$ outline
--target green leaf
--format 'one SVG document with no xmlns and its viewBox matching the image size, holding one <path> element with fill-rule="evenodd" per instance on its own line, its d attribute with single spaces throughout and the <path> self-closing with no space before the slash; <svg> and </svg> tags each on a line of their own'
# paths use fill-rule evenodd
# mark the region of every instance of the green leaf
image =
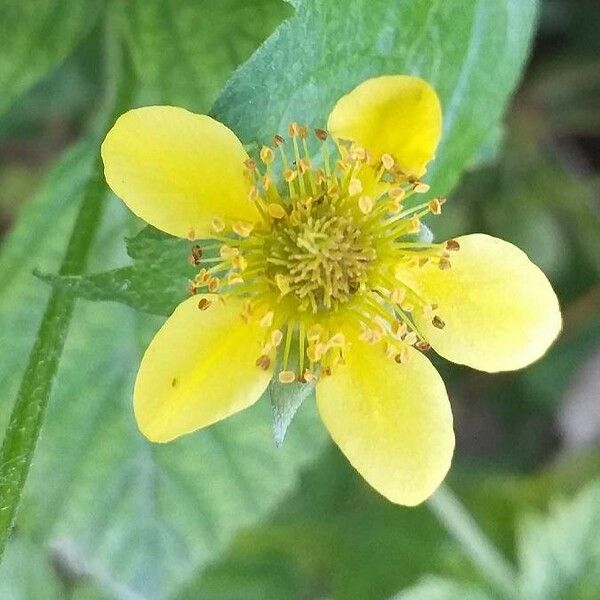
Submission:
<svg viewBox="0 0 600 600">
<path fill-rule="evenodd" d="M 143 349 L 159 322 L 141 317 L 124 307 L 82 302 L 76 311 L 17 521 L 18 530 L 50 564 L 50 548 L 70 548 L 78 560 L 77 573 L 86 573 L 99 588 L 110 582 L 111 595 L 166 597 L 216 558 L 239 529 L 265 518 L 297 484 L 299 471 L 321 452 L 325 436 L 313 406 L 307 404 L 299 413 L 283 449 L 277 450 L 272 443 L 269 398 L 263 398 L 254 407 L 218 425 L 166 445 L 151 445 L 139 434 L 132 415 L 132 382 Z M 62 255 L 65 233 L 72 224 L 77 196 L 96 156 L 98 147 L 83 144 L 72 151 L 50 176 L 47 187 L 23 211 L 21 221 L 7 239 L 0 260 L 0 272 L 7 284 L 0 290 L 0 383 L 9 398 L 16 389 L 48 291 L 30 273 L 35 265 L 52 271 Z M 112 198 L 94 252 L 97 263 L 110 264 L 123 259 L 122 237 L 130 219 L 124 206 Z M 0 404 L 0 424 L 4 423 L 10 410 L 10 402 Z M 141 239 L 129 243 L 134 256 Z"/>
<path fill-rule="evenodd" d="M 69 2 L 58 2 L 54 0 L 41 0 L 34 2 L 23 2 L 19 0 L 7 0 L 1 5 L 0 38 L 2 42 L 0 50 L 0 88 L 2 92 L 0 99 L 0 113 L 6 109 L 17 97 L 52 70 L 60 65 L 78 42 L 91 30 L 104 6 L 104 1 L 82 0 L 69 0 Z"/>
<path fill-rule="evenodd" d="M 518 552 L 522 569 L 521 584 L 523 597 L 529 600 L 560 600 L 566 598 L 573 600 L 595 600 L 600 588 L 600 481 L 589 485 L 570 500 L 563 499 L 554 501 L 547 516 L 538 515 L 530 515 L 522 519 L 518 539 Z"/>
<path fill-rule="evenodd" d="M 174 310 L 189 294 L 188 290 L 189 282 L 197 272 L 197 268 L 192 266 L 188 260 L 193 244 L 189 241 L 171 236 L 151 227 L 147 227 L 134 237 L 126 240 L 127 252 L 134 261 L 133 265 L 89 275 L 65 277 L 36 271 L 38 277 L 60 289 L 65 289 L 77 296 L 91 300 L 117 301 L 140 311 L 158 315 L 169 316 Z"/>
<path fill-rule="evenodd" d="M 281 0 L 254 0 L 251 4 L 241 0 L 163 0 L 133 0 L 122 4 L 126 37 L 141 86 L 139 101 L 143 104 L 173 104 L 201 112 L 207 111 L 231 72 L 254 51 L 290 11 Z"/>
<path fill-rule="evenodd" d="M 271 381 L 269 388 L 269 393 L 273 418 L 273 434 L 274 442 L 277 447 L 281 447 L 283 443 L 287 430 L 293 419 L 296 413 L 304 401 L 310 397 L 314 399 L 315 386 L 314 382 L 308 383 L 295 382 L 287 384 L 281 384 L 275 376 Z"/>
<path fill-rule="evenodd" d="M 518 80 L 528 51 L 536 14 L 536 0 L 500 0 L 493 2 L 478 0 L 418 0 L 398 2 L 383 0 L 349 0 L 341 11 L 338 5 L 327 0 L 298 1 L 298 10 L 232 77 L 213 108 L 213 114 L 233 129 L 244 142 L 268 143 L 274 134 L 283 132 L 291 121 L 305 122 L 312 127 L 325 127 L 328 114 L 338 98 L 369 77 L 395 73 L 417 74 L 431 82 L 439 93 L 444 111 L 443 137 L 428 175 L 435 193 L 447 194 L 497 123 Z"/>
<path fill-rule="evenodd" d="M 492 600 L 491 596 L 474 586 L 441 578 L 440 577 L 428 576 L 416 585 L 394 596 L 392 600 Z"/>
<path fill-rule="evenodd" d="M 65 597 L 63 586 L 48 561 L 43 548 L 17 534 L 7 549 L 0 564 L 0 597 L 10 599 L 37 600 L 60 600 Z"/>
<path fill-rule="evenodd" d="M 536 11 L 534 0 L 486 2 L 475 0 L 388 2 L 384 0 L 352 0 L 344 12 L 327 0 L 297 2 L 299 12 L 280 27 L 267 41 L 232 77 L 213 108 L 214 115 L 227 124 L 247 143 L 258 147 L 293 120 L 305 121 L 314 126 L 325 126 L 328 113 L 337 99 L 367 77 L 391 73 L 416 73 L 431 81 L 441 96 L 445 114 L 444 132 L 437 159 L 430 169 L 430 179 L 437 193 L 448 193 L 461 173 L 489 138 L 489 130 L 497 126 L 504 107 L 517 81 L 528 50 Z M 140 253 L 134 267 L 84 278 L 53 282 L 69 287 L 75 293 L 90 299 L 113 299 L 142 310 L 159 314 L 170 314 L 184 295 L 183 277 L 179 281 L 180 265 L 146 261 Z M 162 84 L 170 78 L 159 60 L 157 69 L 141 76 Z M 135 3 L 137 11 L 147 11 L 156 18 L 156 8 L 143 9 Z M 180 77 L 180 63 L 176 67 L 169 61 L 175 77 Z M 169 44 L 164 44 L 159 51 L 170 57 Z M 137 61 L 152 70 L 155 63 L 141 60 Z M 170 22 L 170 12 L 165 8 L 163 18 Z M 176 92 L 168 101 L 179 101 Z M 169 281 L 169 268 L 174 274 Z"/>
</svg>

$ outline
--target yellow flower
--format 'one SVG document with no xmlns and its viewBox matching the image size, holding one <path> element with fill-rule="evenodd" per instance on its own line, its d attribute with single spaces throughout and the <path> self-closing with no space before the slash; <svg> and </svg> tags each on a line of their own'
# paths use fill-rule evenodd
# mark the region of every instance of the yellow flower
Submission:
<svg viewBox="0 0 600 600">
<path fill-rule="evenodd" d="M 522 368 L 541 356 L 557 335 L 562 324 L 557 299 L 547 279 L 523 252 L 507 242 L 480 233 L 438 243 L 417 241 L 422 216 L 440 213 L 443 199 L 426 197 L 429 188 L 421 179 L 440 139 L 442 119 L 439 98 L 427 82 L 412 76 L 388 76 L 367 80 L 337 102 L 328 119 L 328 131 L 317 129 L 315 139 L 304 126 L 292 122 L 286 140 L 277 134 L 271 147 L 262 147 L 259 160 L 251 160 L 231 130 L 209 117 L 166 105 L 131 110 L 119 118 L 101 146 L 107 183 L 139 217 L 167 233 L 189 239 L 211 238 L 209 245 L 193 247 L 191 259 L 200 269 L 191 286 L 194 295 L 181 304 L 158 332 L 143 357 L 134 390 L 134 411 L 140 430 L 150 440 L 163 443 L 216 422 L 255 403 L 275 376 L 281 383 L 316 381 L 316 401 L 324 424 L 349 461 L 375 489 L 395 503 L 417 505 L 433 492 L 449 470 L 454 444 L 451 409 L 442 380 L 423 352 L 431 348 L 452 361 L 490 372 Z M 320 144 L 316 160 L 309 150 L 309 144 Z"/>
</svg>

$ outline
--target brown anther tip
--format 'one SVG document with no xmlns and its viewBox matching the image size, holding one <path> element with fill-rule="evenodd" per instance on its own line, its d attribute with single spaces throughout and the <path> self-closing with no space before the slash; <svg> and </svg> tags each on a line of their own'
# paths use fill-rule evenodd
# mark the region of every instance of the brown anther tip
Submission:
<svg viewBox="0 0 600 600">
<path fill-rule="evenodd" d="M 439 262 L 438 266 L 440 270 L 447 270 L 451 268 L 451 265 L 450 261 L 446 258 L 442 258 Z"/>
<path fill-rule="evenodd" d="M 445 327 L 445 323 L 440 317 L 436 315 L 432 320 L 432 323 L 435 327 L 439 329 L 443 329 Z"/>
<path fill-rule="evenodd" d="M 308 135 L 308 127 L 305 125 L 298 125 L 298 133 L 299 137 L 304 138 L 306 138 Z"/>
<path fill-rule="evenodd" d="M 445 246 L 448 251 L 457 251 L 460 249 L 460 245 L 458 241 L 454 239 L 450 239 L 449 241 L 448 239 Z"/>
<path fill-rule="evenodd" d="M 319 128 L 318 128 L 316 129 L 315 130 L 315 134 L 318 139 L 322 141 L 324 141 L 327 139 L 328 135 L 327 131 L 323 129 Z"/>
<path fill-rule="evenodd" d="M 248 170 L 253 171 L 256 169 L 256 162 L 254 159 L 250 158 L 246 160 L 245 159 L 244 164 Z"/>
<path fill-rule="evenodd" d="M 277 145 L 281 145 L 284 143 L 284 139 L 281 135 L 277 134 L 273 137 L 273 142 Z"/>
<path fill-rule="evenodd" d="M 205 311 L 211 305 L 211 301 L 205 298 L 202 298 L 198 303 L 198 308 L 203 311 Z"/>
<path fill-rule="evenodd" d="M 256 361 L 255 365 L 266 371 L 269 369 L 271 363 L 271 359 L 266 355 L 261 355 Z"/>
<path fill-rule="evenodd" d="M 189 261 L 192 265 L 197 266 L 200 264 L 203 252 L 201 247 L 198 244 L 192 247 L 189 257 Z"/>
<path fill-rule="evenodd" d="M 404 350 L 395 355 L 394 360 L 397 364 L 403 364 L 407 362 L 408 358 L 408 354 L 406 350 Z"/>
<path fill-rule="evenodd" d="M 422 340 L 418 342 L 417 341 L 416 348 L 419 350 L 423 352 L 429 351 L 431 349 L 431 345 L 427 342 Z"/>
</svg>

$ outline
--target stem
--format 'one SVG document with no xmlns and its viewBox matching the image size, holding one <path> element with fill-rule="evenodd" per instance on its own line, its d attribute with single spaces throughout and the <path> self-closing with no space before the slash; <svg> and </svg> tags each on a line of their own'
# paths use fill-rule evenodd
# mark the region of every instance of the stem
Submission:
<svg viewBox="0 0 600 600">
<path fill-rule="evenodd" d="M 75 298 L 68 291 L 55 288 L 51 294 L 13 408 L 0 452 L 0 558 L 3 553 L 15 517 L 41 428 L 75 305 Z M 101 161 L 98 157 L 81 203 L 59 272 L 60 275 L 77 275 L 83 272 L 102 214 L 102 202 L 105 192 Z M 121 69 L 120 43 L 116 35 L 113 17 L 109 11 L 106 22 L 105 64 L 107 80 L 107 100 L 99 114 L 98 131 L 104 133 L 108 115 L 112 116 L 115 106 L 121 106 L 123 89 L 117 95 L 117 82 Z"/>
<path fill-rule="evenodd" d="M 514 568 L 493 544 L 480 528 L 472 516 L 448 487 L 443 484 L 427 502 L 428 506 L 448 532 L 459 542 L 465 553 L 473 563 L 503 597 L 512 599 L 518 597 L 517 574 Z"/>
</svg>

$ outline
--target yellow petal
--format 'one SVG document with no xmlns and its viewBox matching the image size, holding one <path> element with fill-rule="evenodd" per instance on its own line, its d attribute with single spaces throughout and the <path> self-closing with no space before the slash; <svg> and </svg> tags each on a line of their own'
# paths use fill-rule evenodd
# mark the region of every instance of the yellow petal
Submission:
<svg viewBox="0 0 600 600">
<path fill-rule="evenodd" d="M 400 365 L 385 356 L 381 345 L 368 345 L 357 342 L 347 351 L 346 364 L 338 367 L 332 375 L 319 381 L 316 392 L 319 413 L 333 439 L 352 464 L 371 486 L 394 503 L 412 506 L 424 501 L 441 483 L 450 466 L 454 445 L 451 410 L 443 382 L 435 369 L 426 357 L 416 350 L 409 348 L 409 361 Z"/>
<path fill-rule="evenodd" d="M 273 373 L 258 368 L 255 363 L 260 350 L 259 343 L 264 332 L 257 323 L 246 324 L 240 317 L 241 302 L 230 298 L 225 304 L 215 295 L 198 295 L 190 298 L 180 305 L 157 333 L 145 353 L 137 377 L 134 393 L 134 412 L 140 430 L 152 442 L 166 442 L 221 420 L 253 404 L 266 388 Z M 205 310 L 199 310 L 198 303 L 202 297 L 213 303 Z"/>
<path fill-rule="evenodd" d="M 379 159 L 384 153 L 390 154 L 403 172 L 420 178 L 425 172 L 427 163 L 432 159 L 441 135 L 442 115 L 439 99 L 434 89 L 425 81 L 417 77 L 396 75 L 379 77 L 367 80 L 339 100 L 329 116 L 328 128 L 333 138 L 353 140 L 373 154 L 375 159 Z"/>
<path fill-rule="evenodd" d="M 445 325 L 443 329 L 438 329 L 422 316 L 416 315 L 418 325 L 436 352 L 454 362 L 467 365 L 480 370 L 492 372 L 519 369 L 531 363 L 543 355 L 561 330 L 561 316 L 557 298 L 549 282 L 541 270 L 529 260 L 526 254 L 508 242 L 482 234 L 474 234 L 457 238 L 461 249 L 451 253 L 451 269 L 443 270 L 428 265 L 416 273 L 421 289 L 431 302 L 439 304 L 439 314 Z"/>
<path fill-rule="evenodd" d="M 150 106 L 132 110 L 122 115 L 108 133 L 101 148 L 107 183 L 136 215 L 157 228 L 176 236 L 198 238 L 210 234 L 210 222 L 216 217 L 255 221 L 258 215 L 255 208 L 247 199 L 248 185 L 243 173 L 243 163 L 248 157 L 241 143 L 231 130 L 208 116 L 195 114 L 184 109 L 170 106 Z"/>
</svg>

